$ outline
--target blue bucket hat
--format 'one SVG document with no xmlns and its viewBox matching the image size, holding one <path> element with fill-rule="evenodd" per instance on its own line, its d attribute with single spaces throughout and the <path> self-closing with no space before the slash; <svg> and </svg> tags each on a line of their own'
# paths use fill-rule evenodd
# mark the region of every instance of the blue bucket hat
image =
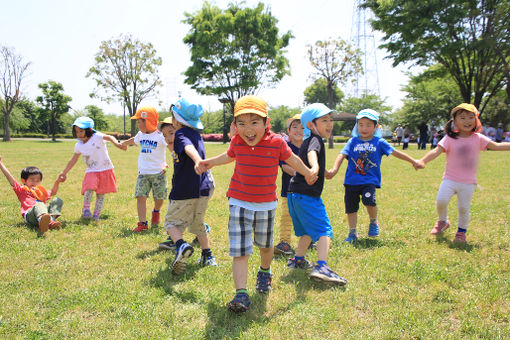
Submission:
<svg viewBox="0 0 510 340">
<path fill-rule="evenodd" d="M 356 119 L 356 123 L 352 131 L 351 135 L 354 137 L 359 137 L 359 133 L 357 125 L 357 121 L 362 118 L 367 118 L 371 120 L 376 122 L 377 127 L 374 133 L 375 138 L 376 137 L 382 137 L 382 132 L 381 128 L 377 126 L 380 114 L 376 111 L 371 109 L 363 109 L 357 114 Z"/>
<path fill-rule="evenodd" d="M 327 107 L 327 106 L 321 103 L 314 103 L 304 108 L 300 119 L 302 124 L 304 128 L 304 138 L 308 138 L 311 134 L 311 130 L 307 127 L 307 123 L 312 121 L 315 119 L 336 111 Z"/>
<path fill-rule="evenodd" d="M 201 124 L 200 118 L 203 114 L 203 109 L 201 105 L 192 104 L 184 98 L 180 98 L 172 107 L 172 112 L 177 120 L 184 125 L 200 130 L 204 128 L 202 122 Z"/>
<path fill-rule="evenodd" d="M 94 129 L 94 122 L 91 118 L 84 116 L 80 117 L 79 117 L 74 121 L 73 126 L 76 126 L 82 129 L 87 129 L 89 128 Z"/>
</svg>

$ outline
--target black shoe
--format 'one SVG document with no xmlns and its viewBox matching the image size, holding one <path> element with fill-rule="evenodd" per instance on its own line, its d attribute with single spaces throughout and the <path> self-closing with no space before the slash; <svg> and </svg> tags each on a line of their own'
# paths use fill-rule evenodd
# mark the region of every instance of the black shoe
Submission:
<svg viewBox="0 0 510 340">
<path fill-rule="evenodd" d="M 272 289 L 271 282 L 272 278 L 272 274 L 267 272 L 263 272 L 259 270 L 257 274 L 256 289 L 259 293 L 263 293 L 264 294 L 268 292 Z"/>
<path fill-rule="evenodd" d="M 281 241 L 279 244 L 274 247 L 274 254 L 281 255 L 293 255 L 293 250 L 290 245 L 286 242 L 285 241 Z"/>
<path fill-rule="evenodd" d="M 158 248 L 161 250 L 169 250 L 174 251 L 176 250 L 176 246 L 174 242 L 172 240 L 170 236 L 169 236 L 166 241 L 159 243 Z"/>
<path fill-rule="evenodd" d="M 232 312 L 239 313 L 243 313 L 249 310 L 250 302 L 249 296 L 247 293 L 241 292 L 243 293 L 237 293 L 234 298 L 228 305 L 228 309 Z"/>
</svg>

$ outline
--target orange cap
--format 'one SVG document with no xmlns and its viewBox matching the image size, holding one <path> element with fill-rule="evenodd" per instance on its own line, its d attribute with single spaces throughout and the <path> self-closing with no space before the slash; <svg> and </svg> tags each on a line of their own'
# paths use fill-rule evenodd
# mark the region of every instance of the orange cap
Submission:
<svg viewBox="0 0 510 340">
<path fill-rule="evenodd" d="M 475 119 L 476 123 L 475 132 L 481 132 L 482 130 L 482 125 L 479 119 L 479 112 L 476 107 L 472 104 L 466 103 L 462 103 L 452 109 L 451 114 L 452 119 L 454 118 L 454 114 L 459 110 L 463 110 L 474 113 L 475 115 Z"/>
<path fill-rule="evenodd" d="M 245 114 L 251 113 L 256 114 L 262 117 L 268 117 L 267 109 L 267 105 L 265 101 L 261 98 L 257 96 L 252 95 L 248 95 L 240 98 L 238 100 L 235 104 L 234 111 L 234 118 L 240 115 Z"/>
<path fill-rule="evenodd" d="M 159 115 L 155 108 L 153 107 L 143 107 L 138 109 L 135 115 L 130 118 L 133 119 L 145 119 L 146 121 L 146 126 L 148 130 L 156 130 L 157 128 L 158 123 Z"/>
</svg>

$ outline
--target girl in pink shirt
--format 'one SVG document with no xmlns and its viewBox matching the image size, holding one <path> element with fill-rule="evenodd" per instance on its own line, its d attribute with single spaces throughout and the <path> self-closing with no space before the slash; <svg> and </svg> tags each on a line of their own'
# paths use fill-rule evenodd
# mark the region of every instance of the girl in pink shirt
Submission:
<svg viewBox="0 0 510 340">
<path fill-rule="evenodd" d="M 446 136 L 440 141 L 437 147 L 425 155 L 419 162 L 419 167 L 424 167 L 426 163 L 436 158 L 442 153 L 446 152 L 446 165 L 442 181 L 437 195 L 436 204 L 438 215 L 438 220 L 430 232 L 433 235 L 441 235 L 450 225 L 448 218 L 448 204 L 453 195 L 457 194 L 458 202 L 458 230 L 454 239 L 454 243 L 466 243 L 466 232 L 469 224 L 471 199 L 477 184 L 476 178 L 480 151 L 487 149 L 499 151 L 510 150 L 510 143 L 497 143 L 480 133 L 482 129 L 477 108 L 471 104 L 463 103 L 451 110 L 451 118 L 447 123 L 445 127 Z"/>
</svg>

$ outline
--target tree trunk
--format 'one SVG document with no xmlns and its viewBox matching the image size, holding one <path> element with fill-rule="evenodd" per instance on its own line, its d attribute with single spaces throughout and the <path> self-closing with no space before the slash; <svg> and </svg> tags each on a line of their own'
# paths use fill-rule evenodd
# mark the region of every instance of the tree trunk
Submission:
<svg viewBox="0 0 510 340">
<path fill-rule="evenodd" d="M 11 140 L 10 133 L 10 128 L 9 124 L 10 112 L 8 112 L 4 111 L 4 132 L 3 141 L 6 142 Z"/>
<path fill-rule="evenodd" d="M 327 85 L 328 99 L 328 106 L 330 109 L 334 109 L 334 90 L 333 92 L 334 86 L 335 84 L 329 80 L 328 81 Z M 329 149 L 333 149 L 334 147 L 334 141 L 333 130 L 329 138 L 328 139 L 328 147 Z"/>
<path fill-rule="evenodd" d="M 56 128 L 55 127 L 56 122 L 55 115 L 53 114 L 51 115 L 52 129 L 52 141 L 55 142 L 56 142 L 55 132 Z"/>
</svg>

